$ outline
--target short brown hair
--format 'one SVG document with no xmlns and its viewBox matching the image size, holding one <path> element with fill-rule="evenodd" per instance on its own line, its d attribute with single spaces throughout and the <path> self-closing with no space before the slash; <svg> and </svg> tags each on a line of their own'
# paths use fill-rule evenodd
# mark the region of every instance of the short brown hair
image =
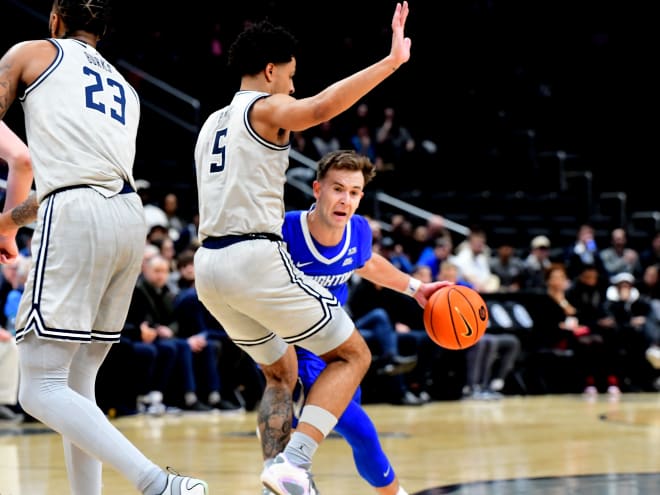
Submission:
<svg viewBox="0 0 660 495">
<path fill-rule="evenodd" d="M 327 153 L 318 162 L 316 179 L 320 181 L 326 176 L 329 170 L 333 169 L 359 171 L 363 174 L 365 185 L 372 180 L 376 173 L 374 165 L 368 157 L 360 154 L 353 150 L 338 150 Z"/>
</svg>

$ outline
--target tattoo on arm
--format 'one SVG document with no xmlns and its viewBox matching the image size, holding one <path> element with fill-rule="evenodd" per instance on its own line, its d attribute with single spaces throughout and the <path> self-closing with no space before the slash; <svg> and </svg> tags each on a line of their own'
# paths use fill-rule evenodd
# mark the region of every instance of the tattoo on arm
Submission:
<svg viewBox="0 0 660 495">
<path fill-rule="evenodd" d="M 31 192 L 27 199 L 15 207 L 11 211 L 11 218 L 16 225 L 20 227 L 24 226 L 36 220 L 38 211 L 39 204 L 38 204 L 35 192 Z"/>
</svg>

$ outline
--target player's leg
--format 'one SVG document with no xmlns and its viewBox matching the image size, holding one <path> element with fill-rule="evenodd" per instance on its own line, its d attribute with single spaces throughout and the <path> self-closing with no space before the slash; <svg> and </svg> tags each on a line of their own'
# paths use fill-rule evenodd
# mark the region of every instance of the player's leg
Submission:
<svg viewBox="0 0 660 495">
<path fill-rule="evenodd" d="M 335 427 L 325 422 L 330 420 L 328 414 L 335 418 L 335 423 L 347 406 L 365 375 L 370 363 L 370 352 L 364 340 L 357 330 L 354 330 L 347 339 L 333 350 L 319 355 L 326 363 L 326 367 L 320 374 L 308 392 L 307 399 L 297 426 L 297 433 L 304 433 L 319 442 Z"/>
<path fill-rule="evenodd" d="M 95 391 L 95 382 L 98 371 L 110 349 L 110 344 L 92 343 L 79 346 L 71 362 L 68 381 L 71 389 L 96 404 Z M 101 493 L 102 479 L 102 463 L 97 459 L 75 445 L 67 437 L 63 437 L 65 461 L 72 493 L 76 494 L 91 493 Z"/>
<path fill-rule="evenodd" d="M 28 413 L 62 435 L 64 439 L 76 445 L 80 450 L 117 469 L 145 493 L 160 494 L 155 489 L 151 492 L 146 491 L 150 485 L 159 483 L 161 491 L 166 481 L 166 474 L 148 459 L 115 428 L 95 403 L 69 387 L 69 368 L 81 344 L 43 339 L 38 337 L 31 331 L 19 345 L 21 383 L 19 391 L 19 400 Z M 100 477 L 80 475 L 76 466 L 71 474 L 73 495 L 101 494 Z M 96 348 L 97 356 L 105 353 Z M 92 357 L 85 352 L 87 361 Z M 82 487 L 83 491 L 74 491 Z"/>
<path fill-rule="evenodd" d="M 493 373 L 490 387 L 497 391 L 501 390 L 507 377 L 511 373 L 514 368 L 521 351 L 521 345 L 520 341 L 516 335 L 504 333 L 497 335 L 497 355 L 499 358 L 499 365 L 497 369 L 493 369 Z"/>
<path fill-rule="evenodd" d="M 382 448 L 377 431 L 371 419 L 358 402 L 351 401 L 337 423 L 335 430 L 344 437 L 351 447 L 358 472 L 380 495 L 405 495 L 406 493 L 400 485 L 394 470 Z"/>
<path fill-rule="evenodd" d="M 492 340 L 490 335 L 484 335 L 479 341 L 465 351 L 466 373 L 466 385 L 464 392 L 464 396 L 474 396 L 480 393 L 484 372 L 485 374 L 485 363 L 487 356 L 492 351 Z"/>
<path fill-rule="evenodd" d="M 297 361 L 294 348 L 290 345 L 282 357 L 270 365 L 260 365 L 267 383 L 258 409 L 257 420 L 263 455 L 264 459 L 272 459 L 279 453 L 283 451 L 290 438 L 291 433 L 293 416 L 292 393 L 297 381 Z"/>
</svg>

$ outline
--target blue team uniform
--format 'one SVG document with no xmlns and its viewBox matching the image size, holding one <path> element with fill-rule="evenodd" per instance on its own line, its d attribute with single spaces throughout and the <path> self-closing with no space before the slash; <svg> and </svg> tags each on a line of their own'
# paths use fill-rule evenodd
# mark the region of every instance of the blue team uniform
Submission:
<svg viewBox="0 0 660 495">
<path fill-rule="evenodd" d="M 307 211 L 295 210 L 286 213 L 282 230 L 283 237 L 293 260 L 298 268 L 332 292 L 343 306 L 346 302 L 348 295 L 348 282 L 355 270 L 361 268 L 372 257 L 372 236 L 371 229 L 366 219 L 359 215 L 353 215 L 346 227 L 342 240 L 338 245 L 329 247 L 320 244 L 313 239 L 307 228 Z M 351 447 L 357 469 L 361 476 L 374 487 L 388 486 L 395 479 L 395 474 L 380 444 L 375 426 L 360 404 L 361 393 L 359 388 L 335 427 L 335 431 L 345 438 Z M 296 388 L 294 401 L 302 406 L 304 396 L 326 365 L 322 359 L 307 350 L 296 347 L 299 364 L 299 382 L 303 385 Z M 294 417 L 294 427 L 298 419 Z"/>
</svg>

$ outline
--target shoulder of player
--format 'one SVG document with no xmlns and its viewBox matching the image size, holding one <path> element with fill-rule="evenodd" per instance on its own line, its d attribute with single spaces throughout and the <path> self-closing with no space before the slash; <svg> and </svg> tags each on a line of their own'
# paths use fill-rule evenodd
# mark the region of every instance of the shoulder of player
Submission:
<svg viewBox="0 0 660 495">
<path fill-rule="evenodd" d="M 57 47 L 48 39 L 39 39 L 35 40 L 28 40 L 19 42 L 10 47 L 7 51 L 5 57 L 9 57 L 18 60 L 25 60 L 26 62 L 30 62 L 45 54 L 51 55 L 57 51 Z"/>
<path fill-rule="evenodd" d="M 287 243 L 293 242 L 299 238 L 301 229 L 301 222 L 300 218 L 303 214 L 303 210 L 293 210 L 285 212 L 282 228 L 282 235 L 284 239 Z"/>
<path fill-rule="evenodd" d="M 351 218 L 350 222 L 351 222 L 353 229 L 368 230 L 371 232 L 371 227 L 368 220 L 363 216 L 358 214 L 354 214 Z"/>
<path fill-rule="evenodd" d="M 299 222 L 301 216 L 304 212 L 304 210 L 290 210 L 286 212 L 285 211 L 284 219 L 284 223 L 287 224 L 292 221 Z"/>
</svg>

